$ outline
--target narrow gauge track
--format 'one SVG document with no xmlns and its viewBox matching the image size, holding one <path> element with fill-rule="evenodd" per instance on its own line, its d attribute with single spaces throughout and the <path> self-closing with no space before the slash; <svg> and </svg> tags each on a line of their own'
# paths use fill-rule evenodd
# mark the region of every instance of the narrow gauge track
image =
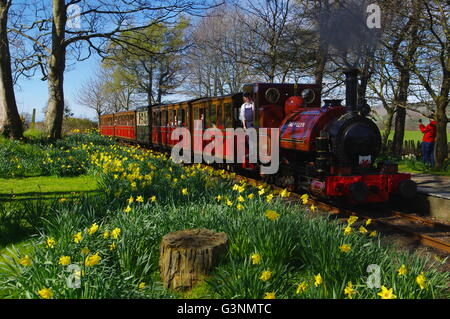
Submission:
<svg viewBox="0 0 450 319">
<path fill-rule="evenodd" d="M 379 228 L 385 229 L 387 228 L 413 238 L 423 245 L 437 249 L 450 255 L 450 225 L 427 218 L 403 213 L 395 210 L 385 208 L 381 210 L 376 211 L 358 208 L 354 209 L 338 206 L 310 196 L 308 204 L 313 204 L 319 209 L 327 212 L 335 216 L 344 217 L 356 216 L 362 220 L 367 220 L 370 218 L 373 224 L 380 226 Z M 238 175 L 236 180 L 243 180 L 249 183 L 256 183 L 256 185 L 263 184 L 259 181 L 248 177 Z M 301 195 L 294 192 L 290 192 L 292 198 L 300 199 Z M 281 191 L 283 189 L 274 185 L 270 185 L 273 189 Z"/>
<path fill-rule="evenodd" d="M 424 246 L 431 247 L 450 255 L 450 225 L 432 220 L 432 219 L 404 213 L 392 209 L 382 208 L 381 210 L 365 209 L 358 208 L 354 209 L 346 207 L 339 207 L 335 204 L 328 203 L 316 197 L 309 196 L 308 204 L 314 204 L 317 208 L 337 217 L 345 217 L 356 216 L 362 220 L 366 220 L 371 219 L 373 224 L 378 226 L 382 229 L 390 229 L 395 232 L 403 234 L 414 239 Z M 258 186 L 266 183 L 256 179 L 244 176 L 235 172 L 237 181 L 243 181 Z M 138 144 L 131 142 L 118 140 L 119 143 L 130 146 L 135 146 Z M 299 200 L 302 195 L 291 191 L 291 200 L 295 198 Z M 280 191 L 284 189 L 272 184 L 267 184 L 274 189 Z M 157 152 L 165 152 L 159 149 L 155 149 Z M 146 148 L 154 149 L 155 148 L 146 146 Z"/>
</svg>

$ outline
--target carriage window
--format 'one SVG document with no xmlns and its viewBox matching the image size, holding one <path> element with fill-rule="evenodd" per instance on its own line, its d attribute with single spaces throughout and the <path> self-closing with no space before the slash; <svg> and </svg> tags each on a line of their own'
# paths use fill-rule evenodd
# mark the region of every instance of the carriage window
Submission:
<svg viewBox="0 0 450 319">
<path fill-rule="evenodd" d="M 161 114 L 161 126 L 166 126 L 167 122 L 167 111 L 162 111 Z"/>
<path fill-rule="evenodd" d="M 178 121 L 177 125 L 180 126 L 186 126 L 186 113 L 184 109 L 179 109 L 178 112 Z"/>
<path fill-rule="evenodd" d="M 204 118 L 204 128 L 206 128 L 210 127 L 210 107 L 206 107 L 201 110 L 203 110 Z"/>
<path fill-rule="evenodd" d="M 222 117 L 222 109 L 223 105 L 221 104 L 219 104 L 217 108 L 217 125 L 218 127 L 222 127 L 222 122 L 223 124 Z"/>
<path fill-rule="evenodd" d="M 224 124 L 225 128 L 233 128 L 233 113 L 232 104 L 230 103 L 226 103 L 224 106 Z"/>
<path fill-rule="evenodd" d="M 217 125 L 217 116 L 216 107 L 218 107 L 214 104 L 212 104 L 210 108 L 210 125 L 207 127 L 213 127 Z"/>
</svg>

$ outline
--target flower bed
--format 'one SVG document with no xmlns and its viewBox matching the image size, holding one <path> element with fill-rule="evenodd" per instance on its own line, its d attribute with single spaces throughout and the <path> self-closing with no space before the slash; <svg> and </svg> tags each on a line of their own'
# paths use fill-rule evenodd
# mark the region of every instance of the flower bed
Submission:
<svg viewBox="0 0 450 319">
<path fill-rule="evenodd" d="M 77 149 L 85 155 L 87 168 L 97 176 L 102 195 L 76 197 L 57 201 L 49 208 L 50 212 L 42 222 L 41 235 L 34 237 L 32 253 L 24 255 L 17 251 L 13 253 L 1 284 L 10 297 L 27 298 L 147 298 L 180 297 L 180 293 L 164 290 L 160 282 L 158 262 L 160 240 L 168 232 L 191 228 L 204 228 L 227 233 L 231 242 L 226 259 L 206 280 L 202 297 L 225 298 L 435 298 L 448 297 L 448 275 L 427 266 L 428 260 L 381 246 L 377 233 L 371 231 L 371 224 L 362 224 L 354 219 L 343 225 L 323 217 L 315 217 L 307 212 L 312 209 L 307 205 L 300 206 L 283 200 L 289 192 L 273 192 L 267 185 L 258 187 L 244 183 L 236 183 L 233 174 L 198 165 L 184 167 L 173 164 L 166 156 L 152 151 L 106 143 L 91 143 L 86 136 L 78 142 L 70 141 L 69 154 Z"/>
</svg>

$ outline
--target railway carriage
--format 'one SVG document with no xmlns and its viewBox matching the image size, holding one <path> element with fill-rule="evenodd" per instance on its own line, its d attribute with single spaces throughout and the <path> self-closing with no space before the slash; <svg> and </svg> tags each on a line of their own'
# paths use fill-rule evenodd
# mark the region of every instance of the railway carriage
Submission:
<svg viewBox="0 0 450 319">
<path fill-rule="evenodd" d="M 306 189 L 323 197 L 336 199 L 342 198 L 352 203 L 385 202 L 394 194 L 399 194 L 406 198 L 411 198 L 416 194 L 417 187 L 409 174 L 399 173 L 395 164 L 376 161 L 381 148 L 381 134 L 375 123 L 366 117 L 370 112 L 370 107 L 365 103 L 358 102 L 358 86 L 357 71 L 346 72 L 346 104 L 342 106 L 342 100 L 325 100 L 321 106 L 321 87 L 313 84 L 286 84 L 258 83 L 243 85 L 243 93 L 250 93 L 253 97 L 255 107 L 253 123 L 261 138 L 267 139 L 265 144 L 270 154 L 270 140 L 274 138 L 269 129 L 267 134 L 263 137 L 261 128 L 279 128 L 280 162 L 280 169 L 277 174 L 270 176 L 269 180 L 281 186 Z M 234 143 L 229 142 L 227 128 L 238 128 L 242 126 L 239 116 L 239 112 L 244 96 L 240 93 L 221 97 L 204 98 L 176 103 L 139 108 L 135 111 L 120 112 L 115 114 L 101 116 L 99 120 L 101 134 L 168 150 L 178 143 L 180 139 L 172 139 L 172 134 L 175 129 L 181 127 L 188 128 L 191 134 L 191 153 L 200 155 L 213 138 L 205 141 L 204 134 L 206 129 L 213 128 L 225 132 L 223 149 L 216 148 L 214 156 L 223 162 L 234 161 L 234 167 L 256 170 L 260 167 L 249 163 L 247 158 L 236 159 L 237 138 L 233 135 Z"/>
<path fill-rule="evenodd" d="M 114 137 L 115 135 L 114 114 L 104 114 L 106 115 L 101 115 L 99 118 L 99 122 L 100 134 L 102 135 Z"/>
<path fill-rule="evenodd" d="M 146 107 L 141 107 L 136 109 L 136 141 L 140 144 L 146 145 L 150 145 L 151 143 L 151 135 L 150 116 L 149 111 L 151 108 L 151 106 L 144 106 Z"/>
<path fill-rule="evenodd" d="M 136 141 L 136 111 L 128 111 L 120 112 L 115 114 L 115 137 L 123 139 L 130 141 Z"/>
</svg>

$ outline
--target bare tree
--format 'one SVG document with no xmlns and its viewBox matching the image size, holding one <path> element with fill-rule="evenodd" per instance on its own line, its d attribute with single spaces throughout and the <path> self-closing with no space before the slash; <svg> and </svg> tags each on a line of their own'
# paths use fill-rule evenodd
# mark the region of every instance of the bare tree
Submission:
<svg viewBox="0 0 450 319">
<path fill-rule="evenodd" d="M 98 72 L 91 77 L 85 82 L 81 84 L 80 88 L 76 97 L 77 103 L 91 109 L 95 111 L 98 117 L 108 111 L 107 104 L 107 96 L 105 87 L 107 80 L 104 72 Z"/>
<path fill-rule="evenodd" d="M 22 124 L 17 107 L 13 84 L 13 78 L 11 64 L 11 59 L 8 35 L 8 15 L 12 4 L 12 0 L 0 0 L 0 121 L 0 128 L 6 136 L 17 139 L 23 137 L 23 129 Z"/>
<path fill-rule="evenodd" d="M 40 53 L 39 64 L 44 74 L 44 78 L 48 79 L 49 93 L 49 101 L 45 123 L 50 136 L 55 139 L 61 137 L 64 108 L 64 76 L 69 52 L 78 61 L 88 59 L 94 52 L 103 56 L 110 41 L 121 43 L 128 42 L 118 36 L 124 32 L 137 33 L 141 30 L 163 21 L 172 21 L 182 13 L 194 13 L 208 6 L 200 5 L 194 0 L 173 0 L 156 3 L 149 0 L 118 0 L 114 1 L 96 0 L 52 0 L 52 13 L 44 8 L 35 14 L 39 17 L 28 25 L 17 25 L 13 31 L 32 41 L 36 50 Z M 81 8 L 74 17 L 70 17 L 70 11 L 74 8 Z M 79 19 L 80 24 L 74 23 L 74 19 Z"/>
</svg>

